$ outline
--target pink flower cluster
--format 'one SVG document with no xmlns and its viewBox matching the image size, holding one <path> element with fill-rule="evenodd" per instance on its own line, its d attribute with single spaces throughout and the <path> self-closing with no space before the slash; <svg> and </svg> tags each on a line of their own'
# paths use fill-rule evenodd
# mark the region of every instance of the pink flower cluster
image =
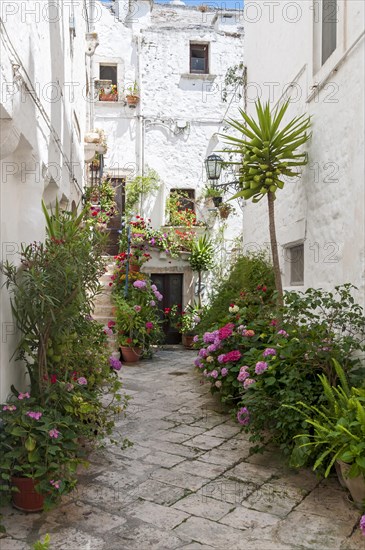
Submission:
<svg viewBox="0 0 365 550">
<path fill-rule="evenodd" d="M 57 439 L 59 437 L 60 433 L 56 428 L 49 430 L 49 436 L 54 439 Z"/>
<path fill-rule="evenodd" d="M 25 414 L 28 416 L 33 419 L 38 420 L 42 417 L 42 412 L 29 411 Z"/>
<path fill-rule="evenodd" d="M 151 285 L 151 289 L 158 301 L 161 301 L 163 299 L 163 295 L 159 292 L 156 285 Z"/>
<path fill-rule="evenodd" d="M 265 362 L 263 361 L 259 361 L 261 362 L 257 362 L 255 368 L 255 373 L 258 374 L 262 374 L 268 368 L 268 364 Z"/>
<path fill-rule="evenodd" d="M 18 395 L 18 398 L 19 400 L 28 399 L 30 398 L 30 396 L 29 392 L 25 392 L 25 393 L 20 392 Z"/>
<path fill-rule="evenodd" d="M 146 281 L 142 280 L 138 280 L 133 283 L 133 287 L 138 289 L 140 290 L 145 289 L 147 285 Z"/>
<path fill-rule="evenodd" d="M 232 323 L 228 323 L 218 331 L 218 335 L 220 340 L 223 340 L 229 338 L 233 333 L 234 324 Z"/>
<path fill-rule="evenodd" d="M 4 405 L 2 409 L 3 411 L 7 411 L 12 412 L 16 410 L 18 408 L 14 405 Z"/>
<path fill-rule="evenodd" d="M 232 350 L 224 355 L 221 362 L 223 363 L 234 362 L 239 360 L 242 356 L 241 352 L 238 350 Z"/>
<path fill-rule="evenodd" d="M 247 408 L 248 407 L 242 407 L 237 413 L 237 419 L 240 424 L 246 426 L 249 424 L 250 420 L 250 416 L 249 411 Z"/>
<path fill-rule="evenodd" d="M 61 480 L 50 480 L 50 483 L 54 488 L 59 489 L 61 484 Z"/>
<path fill-rule="evenodd" d="M 77 379 L 77 383 L 80 385 L 87 385 L 87 379 L 84 377 L 80 377 Z"/>
<path fill-rule="evenodd" d="M 240 371 L 237 377 L 237 379 L 239 382 L 243 382 L 248 378 L 249 378 L 248 366 L 247 365 L 240 367 Z"/>
</svg>

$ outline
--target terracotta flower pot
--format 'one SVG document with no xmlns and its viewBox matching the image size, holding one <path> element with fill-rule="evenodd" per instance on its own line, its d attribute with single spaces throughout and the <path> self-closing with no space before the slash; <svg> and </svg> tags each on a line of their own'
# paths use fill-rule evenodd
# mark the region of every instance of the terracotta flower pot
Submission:
<svg viewBox="0 0 365 550">
<path fill-rule="evenodd" d="M 45 496 L 36 492 L 35 487 L 38 482 L 31 478 L 13 477 L 11 479 L 12 485 L 18 489 L 18 491 L 12 493 L 12 504 L 16 509 L 27 512 L 38 512 L 43 510 Z"/>
<path fill-rule="evenodd" d="M 220 207 L 219 210 L 219 214 L 222 220 L 223 219 L 227 219 L 229 217 L 230 211 L 229 209 L 222 207 Z"/>
<path fill-rule="evenodd" d="M 123 360 L 128 363 L 133 363 L 138 362 L 140 358 L 142 353 L 140 348 L 136 347 L 133 347 L 121 346 L 122 356 L 123 354 Z"/>
<path fill-rule="evenodd" d="M 118 101 L 118 94 L 100 94 L 99 97 L 99 101 L 106 102 L 104 101 L 110 102 L 114 102 Z"/>
<path fill-rule="evenodd" d="M 138 104 L 139 100 L 139 96 L 133 95 L 127 95 L 126 98 L 127 104 L 134 107 Z"/>
<path fill-rule="evenodd" d="M 351 467 L 351 465 L 338 460 L 338 464 L 339 464 L 344 483 L 349 491 L 356 507 L 362 508 L 365 497 L 365 479 L 363 475 L 357 477 L 351 478 L 348 477 L 348 473 Z"/>
<path fill-rule="evenodd" d="M 182 343 L 186 349 L 192 349 L 194 341 L 193 342 L 194 335 L 182 334 Z"/>
</svg>

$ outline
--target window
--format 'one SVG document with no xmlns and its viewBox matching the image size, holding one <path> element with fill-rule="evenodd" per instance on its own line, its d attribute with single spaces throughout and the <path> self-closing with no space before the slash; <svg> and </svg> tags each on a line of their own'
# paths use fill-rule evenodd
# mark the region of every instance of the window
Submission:
<svg viewBox="0 0 365 550">
<path fill-rule="evenodd" d="M 191 210 L 195 212 L 195 190 L 191 189 L 182 189 L 179 188 L 175 189 L 171 189 L 170 194 L 176 193 L 176 194 L 180 195 L 179 202 L 177 209 L 178 211 L 183 212 L 181 211 Z"/>
<path fill-rule="evenodd" d="M 100 65 L 100 80 L 111 80 L 113 85 L 117 85 L 117 65 Z"/>
<path fill-rule="evenodd" d="M 286 247 L 286 259 L 289 264 L 289 282 L 290 286 L 299 286 L 304 284 L 304 243 L 292 246 Z"/>
<path fill-rule="evenodd" d="M 322 30 L 321 59 L 322 66 L 335 50 L 337 45 L 337 0 L 322 0 L 321 26 Z"/>
<path fill-rule="evenodd" d="M 205 74 L 209 74 L 208 55 L 209 48 L 208 44 L 196 44 L 190 43 L 190 73 Z"/>
</svg>

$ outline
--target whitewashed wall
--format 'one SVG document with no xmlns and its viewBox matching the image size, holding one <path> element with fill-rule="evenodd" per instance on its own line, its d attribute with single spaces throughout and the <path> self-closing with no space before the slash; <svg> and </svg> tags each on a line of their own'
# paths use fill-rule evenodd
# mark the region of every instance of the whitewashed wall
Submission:
<svg viewBox="0 0 365 550">
<path fill-rule="evenodd" d="M 313 136 L 308 146 L 309 164 L 298 181 L 289 184 L 277 194 L 276 215 L 279 244 L 284 245 L 299 240 L 304 240 L 305 258 L 304 288 L 311 286 L 329 288 L 349 281 L 359 287 L 358 299 L 364 300 L 364 106 L 364 3 L 356 0 L 338 1 L 338 47 L 319 72 L 313 63 L 316 53 L 313 19 L 313 8 L 318 2 L 294 2 L 282 1 L 259 3 L 247 0 L 241 19 L 245 26 L 245 51 L 248 68 L 248 111 L 254 113 L 254 99 L 270 100 L 274 106 L 290 83 L 294 82 L 291 92 L 292 101 L 287 118 L 304 113 L 313 117 Z M 247 203 L 244 212 L 244 233 L 246 246 L 252 243 L 260 247 L 269 241 L 266 200 L 258 204 Z M 285 282 L 287 283 L 288 262 L 282 254 L 281 265 Z M 313 87 L 320 84 L 318 92 Z"/>
<path fill-rule="evenodd" d="M 86 73 L 91 61 L 85 57 L 86 46 L 85 33 L 89 31 L 84 2 L 74 0 L 72 9 L 71 2 L 10 2 L 3 0 L 0 5 L 1 27 L 0 105 L 1 143 L 0 169 L 1 177 L 0 208 L 1 236 L 1 260 L 18 263 L 21 244 L 44 239 L 44 219 L 41 209 L 42 197 L 48 205 L 54 203 L 57 197 L 65 205 L 67 201 L 79 203 L 84 176 L 83 144 L 87 121 L 90 117 L 89 108 L 90 102 L 86 101 Z M 21 368 L 10 361 L 18 337 L 13 322 L 7 292 L 3 289 L 1 293 L 1 325 L 2 329 L 0 375 L 0 400 L 5 398 L 12 383 L 24 388 L 25 382 Z M 75 37 L 70 30 L 70 15 L 75 23 Z M 34 90 L 35 103 L 28 90 Z M 72 163 L 71 174 L 66 162 Z M 86 5 L 90 14 L 90 1 Z"/>
<path fill-rule="evenodd" d="M 108 152 L 105 159 L 107 173 L 131 177 L 137 174 L 145 173 L 151 168 L 157 171 L 163 183 L 160 192 L 146 206 L 146 213 L 156 228 L 165 222 L 164 207 L 165 201 L 171 188 L 193 188 L 199 196 L 206 182 L 204 159 L 215 149 L 218 139 L 214 137 L 215 133 L 223 130 L 222 122 L 225 116 L 233 116 L 237 111 L 238 102 L 226 103 L 222 101 L 223 80 L 227 69 L 243 59 L 243 31 L 234 17 L 230 25 L 224 25 L 221 18 L 214 22 L 215 12 L 201 12 L 194 8 L 169 5 L 152 4 L 147 0 L 140 0 L 134 4 L 133 12 L 127 17 L 125 2 L 119 2 L 120 20 L 105 7 L 96 26 L 100 42 L 95 61 L 95 77 L 99 78 L 98 63 L 116 63 L 118 67 L 118 78 L 119 90 L 137 80 L 140 90 L 141 101 L 136 110 L 123 104 L 123 97 L 116 103 L 98 102 L 95 107 L 96 126 L 104 128 L 108 136 Z M 210 43 L 210 76 L 189 75 L 189 41 L 205 41 Z M 229 242 L 241 234 L 241 212 L 238 207 L 237 214 L 228 220 L 226 236 Z M 216 217 L 198 204 L 198 215 L 213 226 Z M 215 227 L 222 223 L 215 221 Z"/>
</svg>

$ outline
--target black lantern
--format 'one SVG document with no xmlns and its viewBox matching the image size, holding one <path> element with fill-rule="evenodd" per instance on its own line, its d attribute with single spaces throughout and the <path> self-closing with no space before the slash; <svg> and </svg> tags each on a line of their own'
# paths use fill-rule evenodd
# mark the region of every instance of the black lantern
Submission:
<svg viewBox="0 0 365 550">
<path fill-rule="evenodd" d="M 213 154 L 208 156 L 205 160 L 205 164 L 207 176 L 209 180 L 217 181 L 220 177 L 222 168 L 223 159 L 217 155 Z"/>
</svg>

